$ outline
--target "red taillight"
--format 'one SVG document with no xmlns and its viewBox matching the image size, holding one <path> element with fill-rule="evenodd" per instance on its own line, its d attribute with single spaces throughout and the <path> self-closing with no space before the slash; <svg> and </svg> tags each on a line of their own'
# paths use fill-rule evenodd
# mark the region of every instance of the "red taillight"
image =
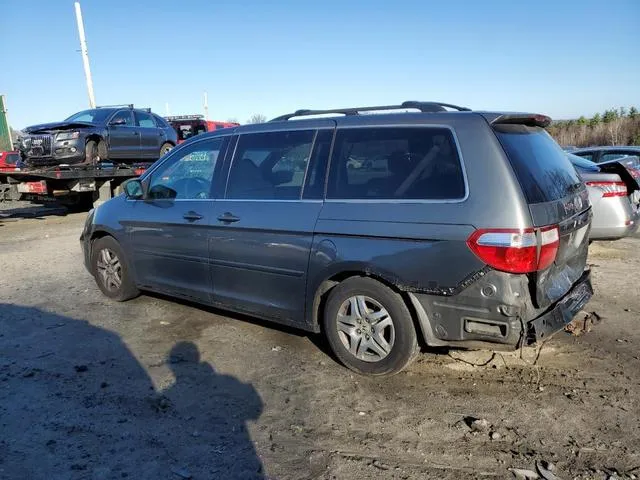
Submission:
<svg viewBox="0 0 640 480">
<path fill-rule="evenodd" d="M 548 226 L 538 230 L 532 229 L 481 229 L 474 232 L 467 241 L 469 248 L 483 261 L 495 269 L 513 273 L 528 273 L 546 269 L 554 262 L 557 254 L 559 242 L 559 232 L 557 226 Z"/>
<path fill-rule="evenodd" d="M 627 188 L 625 183 L 620 181 L 610 182 L 591 181 L 586 183 L 586 185 L 591 187 L 595 187 L 599 189 L 603 192 L 603 197 L 623 197 L 627 196 Z"/>
</svg>

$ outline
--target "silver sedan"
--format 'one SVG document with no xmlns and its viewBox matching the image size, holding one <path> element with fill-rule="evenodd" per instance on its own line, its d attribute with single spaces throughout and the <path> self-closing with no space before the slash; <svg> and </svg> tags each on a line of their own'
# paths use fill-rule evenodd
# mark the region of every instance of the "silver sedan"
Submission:
<svg viewBox="0 0 640 480">
<path fill-rule="evenodd" d="M 588 188 L 589 197 L 593 210 L 593 217 L 590 240 L 615 240 L 632 234 L 637 230 L 640 219 L 640 185 L 625 166 L 615 161 L 596 164 L 581 157 L 569 153 L 568 156 Z"/>
</svg>

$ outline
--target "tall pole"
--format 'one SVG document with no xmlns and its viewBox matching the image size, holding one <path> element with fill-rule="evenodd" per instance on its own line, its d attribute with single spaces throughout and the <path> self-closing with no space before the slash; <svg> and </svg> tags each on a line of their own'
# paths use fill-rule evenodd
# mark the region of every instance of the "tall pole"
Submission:
<svg viewBox="0 0 640 480">
<path fill-rule="evenodd" d="M 207 122 L 209 118 L 208 111 L 208 96 L 207 92 L 204 92 L 204 106 L 205 120 L 207 120 Z"/>
<path fill-rule="evenodd" d="M 86 43 L 85 34 L 81 10 L 80 3 L 75 1 L 75 10 L 80 43 L 82 57 L 87 86 L 90 107 L 94 109 L 96 105 L 95 100 L 92 79 L 89 62 L 88 52 Z"/>
</svg>

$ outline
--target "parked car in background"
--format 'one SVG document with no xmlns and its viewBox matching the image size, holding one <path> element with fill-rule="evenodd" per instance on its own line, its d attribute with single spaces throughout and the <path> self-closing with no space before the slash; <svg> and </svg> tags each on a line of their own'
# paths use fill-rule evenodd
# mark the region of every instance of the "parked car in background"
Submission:
<svg viewBox="0 0 640 480">
<path fill-rule="evenodd" d="M 593 209 L 593 218 L 591 230 L 589 236 L 590 240 L 615 240 L 631 234 L 637 230 L 640 219 L 640 188 L 637 181 L 631 175 L 622 164 L 614 160 L 600 164 L 596 164 L 582 157 L 572 154 L 567 155 L 585 183 L 589 193 L 589 200 Z"/>
<path fill-rule="evenodd" d="M 92 166 L 103 161 L 118 163 L 132 163 L 156 160 L 178 144 L 177 133 L 163 118 L 153 113 L 148 109 L 135 109 L 133 105 L 103 107 L 82 111 L 73 115 L 61 122 L 36 125 L 26 128 L 19 142 L 21 156 L 28 167 L 39 166 L 69 164 L 84 164 Z"/>
<path fill-rule="evenodd" d="M 231 122 L 213 121 L 205 120 L 204 115 L 183 115 L 181 116 L 169 116 L 164 117 L 175 130 L 178 136 L 178 143 L 180 143 L 202 133 L 218 130 L 224 128 L 228 128 L 238 126 L 238 123 Z"/>
<path fill-rule="evenodd" d="M 617 161 L 623 164 L 631 173 L 636 179 L 640 179 L 640 146 L 602 146 L 600 147 L 589 147 L 572 150 L 571 153 L 596 163 L 603 163 L 611 161 Z"/>
<path fill-rule="evenodd" d="M 569 322 L 593 295 L 586 258 L 592 213 L 586 188 L 564 152 L 543 128 L 551 122 L 545 115 L 481 112 L 435 102 L 406 102 L 401 105 L 327 110 L 301 110 L 264 123 L 220 130 L 195 136 L 176 148 L 139 178 L 125 184 L 125 194 L 108 201 L 90 213 L 81 236 L 85 264 L 105 296 L 121 302 L 134 297 L 142 290 L 152 290 L 325 334 L 337 358 L 352 370 L 369 375 L 395 374 L 419 353 L 419 335 L 430 346 L 512 348 L 546 338 Z M 360 114 L 395 110 L 402 113 Z"/>
</svg>

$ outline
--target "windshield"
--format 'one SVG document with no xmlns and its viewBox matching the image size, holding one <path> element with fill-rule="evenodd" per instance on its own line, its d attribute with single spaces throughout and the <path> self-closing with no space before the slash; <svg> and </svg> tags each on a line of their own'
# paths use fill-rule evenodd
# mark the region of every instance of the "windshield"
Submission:
<svg viewBox="0 0 640 480">
<path fill-rule="evenodd" d="M 65 121 L 70 122 L 81 122 L 98 124 L 99 123 L 103 123 L 112 111 L 103 109 L 93 109 L 79 112 L 67 118 Z"/>
</svg>

